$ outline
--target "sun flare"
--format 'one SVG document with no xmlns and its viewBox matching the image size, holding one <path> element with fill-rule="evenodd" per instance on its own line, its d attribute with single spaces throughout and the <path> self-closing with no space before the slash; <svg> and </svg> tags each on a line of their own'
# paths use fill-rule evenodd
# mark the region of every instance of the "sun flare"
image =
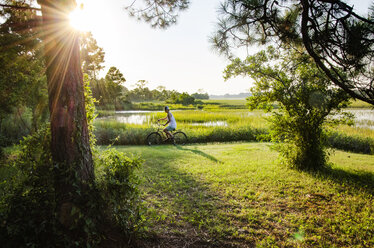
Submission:
<svg viewBox="0 0 374 248">
<path fill-rule="evenodd" d="M 93 26 L 92 17 L 91 17 L 89 12 L 85 9 L 83 5 L 81 5 L 71 12 L 69 16 L 70 24 L 74 29 L 81 31 L 92 31 Z"/>
</svg>

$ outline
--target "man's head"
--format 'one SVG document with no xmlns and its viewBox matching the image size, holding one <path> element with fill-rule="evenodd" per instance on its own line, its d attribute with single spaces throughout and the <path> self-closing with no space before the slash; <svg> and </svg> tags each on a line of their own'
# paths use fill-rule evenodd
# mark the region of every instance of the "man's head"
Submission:
<svg viewBox="0 0 374 248">
<path fill-rule="evenodd" d="M 167 114 L 169 112 L 169 108 L 170 107 L 166 106 L 165 105 L 164 110 Z"/>
</svg>

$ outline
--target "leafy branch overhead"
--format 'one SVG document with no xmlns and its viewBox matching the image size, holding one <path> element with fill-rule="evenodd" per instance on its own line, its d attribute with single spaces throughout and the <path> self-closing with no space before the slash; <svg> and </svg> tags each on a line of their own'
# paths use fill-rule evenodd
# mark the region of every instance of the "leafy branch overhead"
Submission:
<svg viewBox="0 0 374 248">
<path fill-rule="evenodd" d="M 189 0 L 146 0 L 142 1 L 134 0 L 132 4 L 125 8 L 129 11 L 130 15 L 150 23 L 152 27 L 167 28 L 171 25 L 176 23 L 179 12 L 187 9 L 190 3 Z"/>
<path fill-rule="evenodd" d="M 366 18 L 354 12 L 353 8 L 340 0 L 285 0 L 281 1 L 271 0 L 227 0 L 220 7 L 220 20 L 212 41 L 219 52 L 230 57 L 234 48 L 256 44 L 277 43 L 282 43 L 292 47 L 304 46 L 308 53 L 314 60 L 319 68 L 327 75 L 329 79 L 355 98 L 374 104 L 374 30 L 373 5 L 370 9 L 370 12 Z"/>
</svg>

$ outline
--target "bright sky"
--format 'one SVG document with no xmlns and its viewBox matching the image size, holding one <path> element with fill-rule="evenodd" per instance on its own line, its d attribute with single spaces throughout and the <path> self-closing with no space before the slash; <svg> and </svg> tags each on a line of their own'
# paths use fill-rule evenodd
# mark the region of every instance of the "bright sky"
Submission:
<svg viewBox="0 0 374 248">
<path fill-rule="evenodd" d="M 117 66 L 128 81 L 124 84 L 130 88 L 139 80 L 147 80 L 151 89 L 155 88 L 160 85 L 166 86 L 167 89 L 174 89 L 181 92 L 185 91 L 193 93 L 202 88 L 210 94 L 218 94 L 247 92 L 251 86 L 250 79 L 241 77 L 224 82 L 222 73 L 228 61 L 214 52 L 208 39 L 214 30 L 217 16 L 217 10 L 220 0 L 191 0 L 190 8 L 180 14 L 177 24 L 166 30 L 152 29 L 150 25 L 129 17 L 124 8 L 134 0 L 108 0 L 104 1 L 98 0 L 77 0 L 78 4 L 83 2 L 87 17 L 85 22 L 80 24 L 91 30 L 98 43 L 105 51 L 106 67 L 104 75 L 110 66 Z M 366 13 L 372 0 L 349 0 L 348 4 L 354 4 L 359 13 Z"/>
</svg>

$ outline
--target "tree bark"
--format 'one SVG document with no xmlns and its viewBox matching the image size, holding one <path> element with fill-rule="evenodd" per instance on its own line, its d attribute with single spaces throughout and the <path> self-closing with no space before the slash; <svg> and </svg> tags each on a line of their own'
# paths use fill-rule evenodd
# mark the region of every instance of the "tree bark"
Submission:
<svg viewBox="0 0 374 248">
<path fill-rule="evenodd" d="M 75 0 L 37 0 L 41 6 L 43 19 L 43 38 L 45 58 L 47 67 L 46 72 L 47 76 L 49 104 L 51 126 L 51 153 L 55 168 L 57 212 L 59 216 L 61 224 L 67 227 L 71 224 L 70 212 L 76 201 L 75 197 L 79 197 L 78 191 L 82 192 L 86 188 L 88 184 L 94 180 L 94 173 L 92 156 L 89 139 L 88 126 L 86 116 L 84 94 L 83 75 L 81 70 L 79 44 L 79 33 L 69 26 L 68 13 L 76 6 Z"/>
</svg>

